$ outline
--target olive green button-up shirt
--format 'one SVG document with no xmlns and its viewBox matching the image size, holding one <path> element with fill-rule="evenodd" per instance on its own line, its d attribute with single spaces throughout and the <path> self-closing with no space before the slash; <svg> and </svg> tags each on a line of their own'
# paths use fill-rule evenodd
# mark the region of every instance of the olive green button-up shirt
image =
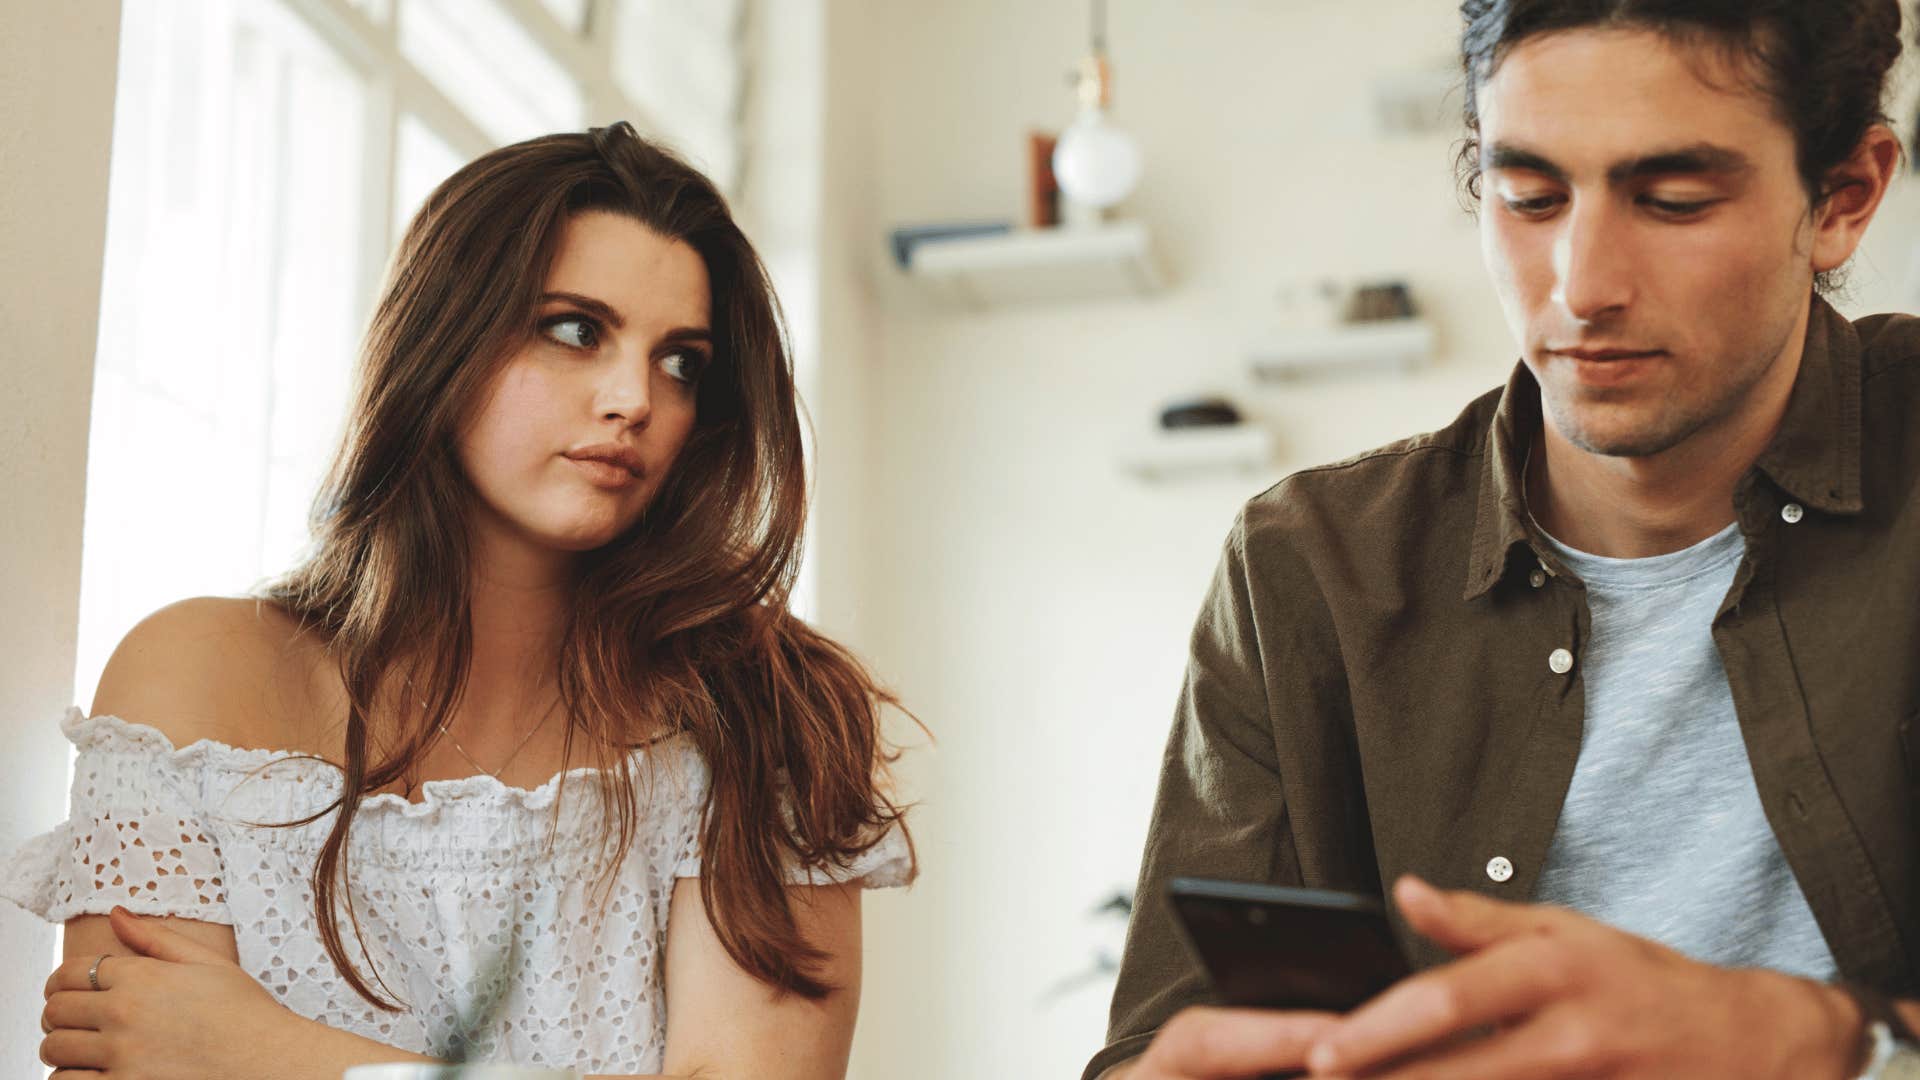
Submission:
<svg viewBox="0 0 1920 1080">
<path fill-rule="evenodd" d="M 1105 1048 L 1088 1065 L 1088 1078 L 1143 1050 L 1155 1030 L 1180 1008 L 1208 1000 L 1204 979 L 1175 928 L 1163 889 L 1173 876 L 1201 876 L 1376 893 L 1402 873 L 1512 901 L 1532 897 L 1581 748 L 1589 612 L 1582 584 L 1558 562 L 1523 507 L 1522 460 L 1540 425 L 1539 388 L 1522 364 L 1505 387 L 1474 402 L 1449 428 L 1289 477 L 1248 503 L 1235 524 L 1191 640 L 1191 657 L 1167 748 Z M 1904 996 L 1920 991 L 1920 480 L 1920 319 L 1881 315 L 1852 324 L 1816 298 L 1800 370 L 1780 431 L 1734 492 L 1746 552 L 1713 626 L 1765 814 L 1843 975 Z M 1448 957 L 1395 923 L 1405 951 L 1421 967 Z"/>
</svg>

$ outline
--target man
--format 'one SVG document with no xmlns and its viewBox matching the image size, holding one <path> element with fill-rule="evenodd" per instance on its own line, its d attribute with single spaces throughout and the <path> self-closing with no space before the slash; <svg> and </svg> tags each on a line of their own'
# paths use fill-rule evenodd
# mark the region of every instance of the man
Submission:
<svg viewBox="0 0 1920 1080">
<path fill-rule="evenodd" d="M 1898 0 L 1466 0 L 1467 163 L 1488 265 L 1524 358 L 1509 382 L 1441 431 L 1289 478 L 1245 506 L 1200 619 L 1165 763 L 1106 1047 L 1086 1076 L 1224 1078 L 1303 1068 L 1313 1075 L 1445 1078 L 1915 1076 L 1920 1048 L 1899 1046 L 1919 1020 L 1920 970 L 1920 320 L 1847 322 L 1817 296 L 1860 243 L 1902 156 L 1880 109 L 1887 71 L 1900 52 Z M 1422 971 L 1346 1017 L 1205 1007 L 1205 980 L 1183 949 L 1162 890 L 1182 874 L 1390 894 L 1402 943 Z"/>
</svg>

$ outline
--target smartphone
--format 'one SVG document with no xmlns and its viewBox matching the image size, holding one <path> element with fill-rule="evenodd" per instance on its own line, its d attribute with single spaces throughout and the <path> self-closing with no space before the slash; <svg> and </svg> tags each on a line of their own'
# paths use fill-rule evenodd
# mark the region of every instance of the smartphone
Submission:
<svg viewBox="0 0 1920 1080">
<path fill-rule="evenodd" d="M 1410 973 L 1409 965 L 1391 933 L 1384 903 L 1376 896 L 1196 878 L 1175 878 L 1167 885 L 1168 897 L 1189 944 L 1208 975 L 1220 1003 L 1233 1006 L 1348 1012 Z"/>
</svg>

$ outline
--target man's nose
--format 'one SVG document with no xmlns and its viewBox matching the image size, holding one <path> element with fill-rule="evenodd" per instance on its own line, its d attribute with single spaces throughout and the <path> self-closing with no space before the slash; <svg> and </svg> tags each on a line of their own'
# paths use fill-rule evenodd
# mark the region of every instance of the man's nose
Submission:
<svg viewBox="0 0 1920 1080">
<path fill-rule="evenodd" d="M 1605 199 L 1576 199 L 1569 207 L 1554 247 L 1555 286 L 1552 300 L 1581 322 L 1592 322 L 1627 308 L 1633 299 L 1630 241 L 1625 224 Z"/>
</svg>

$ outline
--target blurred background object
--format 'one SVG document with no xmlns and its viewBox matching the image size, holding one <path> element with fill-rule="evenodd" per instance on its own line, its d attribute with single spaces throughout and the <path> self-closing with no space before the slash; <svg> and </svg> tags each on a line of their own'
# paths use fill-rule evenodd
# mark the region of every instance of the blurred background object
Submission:
<svg viewBox="0 0 1920 1080">
<path fill-rule="evenodd" d="M 0 84 L 11 135 L 1 162 L 9 420 L 0 467 L 9 608 L 0 845 L 9 848 L 63 816 L 58 707 L 87 701 L 107 652 L 140 615 L 187 594 L 236 592 L 283 568 L 302 542 L 307 501 L 336 433 L 359 334 L 392 241 L 435 184 L 461 163 L 503 141 L 622 118 L 677 145 L 722 182 L 776 277 L 814 430 L 817 483 L 802 611 L 867 656 L 941 740 L 902 762 L 925 874 L 911 892 L 867 897 L 865 998 L 851 1074 L 864 1080 L 1074 1076 L 1103 1038 L 1112 919 L 1088 916 L 1097 899 L 1131 888 L 1194 616 L 1237 508 L 1281 475 L 1441 425 L 1507 375 L 1516 355 L 1452 177 L 1460 100 L 1441 61 L 1457 48 L 1455 6 L 1420 0 L 1108 1 L 1104 18 L 1126 85 L 1114 114 L 1145 163 L 1115 219 L 1070 229 L 1046 211 L 1054 150 L 1030 138 L 1073 118 L 1059 76 L 1088 50 L 1088 0 L 149 0 L 64 4 L 6 3 Z M 1920 297 L 1920 181 L 1903 176 L 1869 235 L 1840 306 L 1849 313 L 1908 308 Z M 35 994 L 1 999 L 0 1072 L 32 1073 Z M 51 958 L 52 937 L 10 907 L 0 912 L 2 955 Z M 1164 408 L 1211 397 L 1230 403 L 1240 422 L 1169 431 Z M 985 235 L 913 241 L 903 269 L 890 235 L 897 227 L 989 222 Z M 1893 115 L 1912 118 L 1912 79 L 1903 75 Z"/>
<path fill-rule="evenodd" d="M 1090 52 L 1081 62 L 1075 86 L 1079 109 L 1074 121 L 1060 134 L 1052 155 L 1052 170 L 1064 199 L 1063 220 L 1072 226 L 1095 224 L 1107 217 L 1109 210 L 1133 192 L 1142 172 L 1142 156 L 1137 140 L 1113 123 L 1109 117 L 1113 96 L 1113 69 L 1107 53 L 1106 0 L 1090 0 L 1091 17 Z"/>
</svg>

